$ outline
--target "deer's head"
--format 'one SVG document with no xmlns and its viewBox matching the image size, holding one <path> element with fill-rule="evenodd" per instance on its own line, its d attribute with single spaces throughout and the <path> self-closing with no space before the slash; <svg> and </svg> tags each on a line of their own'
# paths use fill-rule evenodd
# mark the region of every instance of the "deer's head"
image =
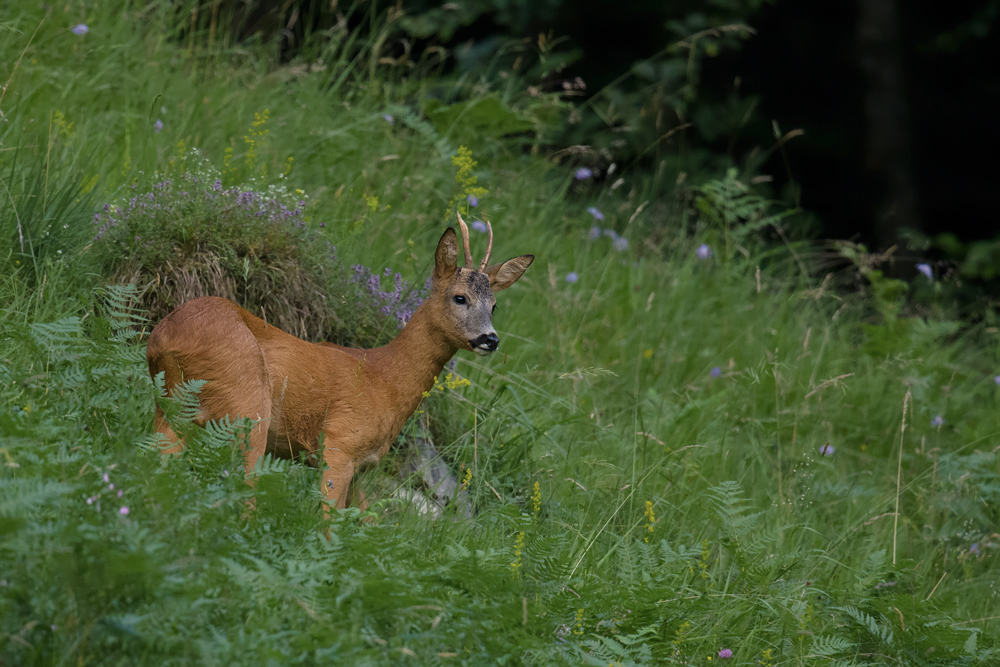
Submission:
<svg viewBox="0 0 1000 667">
<path fill-rule="evenodd" d="M 534 255 L 523 255 L 499 264 L 489 265 L 493 237 L 491 225 L 487 222 L 488 245 L 485 255 L 478 267 L 474 269 L 469 240 L 469 230 L 459 214 L 458 219 L 463 239 L 465 267 L 458 267 L 458 242 L 455 230 L 449 227 L 440 239 L 435 255 L 435 263 L 430 297 L 438 314 L 437 321 L 445 335 L 456 348 L 470 350 L 480 355 L 489 355 L 497 349 L 499 340 L 491 322 L 496 303 L 494 293 L 509 287 L 518 280 L 534 259 Z"/>
</svg>

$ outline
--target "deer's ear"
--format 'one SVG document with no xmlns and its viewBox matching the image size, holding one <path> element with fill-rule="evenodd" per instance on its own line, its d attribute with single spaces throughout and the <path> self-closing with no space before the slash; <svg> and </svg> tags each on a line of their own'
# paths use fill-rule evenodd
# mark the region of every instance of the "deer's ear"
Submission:
<svg viewBox="0 0 1000 667">
<path fill-rule="evenodd" d="M 520 278 L 533 261 L 534 255 L 523 255 L 499 264 L 487 267 L 485 271 L 489 278 L 492 291 L 497 292 L 505 289 L 509 287 Z"/>
<path fill-rule="evenodd" d="M 435 280 L 440 280 L 449 278 L 455 273 L 457 266 L 458 248 L 457 237 L 453 228 L 449 227 L 444 233 L 440 239 L 435 254 L 435 265 L 433 276 Z"/>
</svg>

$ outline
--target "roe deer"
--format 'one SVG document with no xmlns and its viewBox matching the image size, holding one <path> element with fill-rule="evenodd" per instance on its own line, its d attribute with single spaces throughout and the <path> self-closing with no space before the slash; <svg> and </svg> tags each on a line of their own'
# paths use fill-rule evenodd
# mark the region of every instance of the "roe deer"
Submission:
<svg viewBox="0 0 1000 667">
<path fill-rule="evenodd" d="M 467 227 L 459 214 L 458 219 L 463 238 L 465 267 L 457 267 L 458 246 L 454 228 L 446 229 L 436 249 L 430 294 L 395 339 L 379 349 L 359 349 L 304 341 L 272 326 L 225 298 L 205 297 L 186 302 L 164 318 L 151 332 L 146 352 L 151 377 L 163 372 L 168 395 L 181 381 L 206 380 L 199 397 L 201 409 L 199 424 L 228 415 L 254 420 L 245 461 L 248 477 L 265 451 L 294 456 L 301 452 L 318 453 L 321 433 L 324 463 L 323 493 L 340 508 L 347 507 L 352 478 L 359 466 L 376 462 L 385 454 L 442 369 L 459 348 L 487 356 L 497 349 L 499 340 L 491 322 L 496 292 L 510 287 L 532 263 L 534 255 L 524 255 L 488 267 L 494 234 L 488 224 L 488 249 L 478 268 L 473 268 Z M 154 428 L 170 442 L 163 453 L 178 453 L 184 446 L 157 405 Z M 368 506 L 361 493 L 360 507 Z"/>
</svg>

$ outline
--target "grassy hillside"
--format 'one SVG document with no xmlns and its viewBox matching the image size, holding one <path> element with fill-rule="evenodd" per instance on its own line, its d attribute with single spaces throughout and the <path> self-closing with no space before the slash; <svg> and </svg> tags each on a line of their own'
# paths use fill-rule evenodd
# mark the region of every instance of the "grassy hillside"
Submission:
<svg viewBox="0 0 1000 667">
<path fill-rule="evenodd" d="M 480 90 L 468 106 L 416 108 L 447 82 L 408 76 L 378 62 L 378 49 L 341 34 L 311 61 L 277 65 L 264 46 L 216 47 L 177 33 L 167 8 L 123 4 L 40 10 L 12 6 L 0 28 L 0 227 L 5 245 L 0 264 L 0 652 L 10 664 L 314 664 L 393 664 L 989 665 L 997 662 L 998 359 L 996 327 L 899 316 L 904 286 L 867 272 L 874 288 L 862 294 L 838 291 L 855 267 L 828 278 L 807 246 L 767 246 L 757 239 L 775 209 L 749 195 L 736 172 L 664 191 L 662 179 L 625 173 L 623 185 L 576 176 L 574 162 L 545 159 L 533 133 L 557 101 L 525 102 L 516 88 Z M 152 324 L 126 288 L 107 288 L 116 256 L 153 266 L 158 242 L 222 233 L 214 216 L 175 231 L 168 216 L 146 226 L 156 243 L 119 235 L 120 247 L 96 238 L 105 217 L 187 174 L 212 174 L 221 185 L 305 201 L 285 240 L 328 268 L 330 302 L 341 320 L 374 326 L 373 341 L 393 335 L 395 319 L 357 316 L 373 306 L 345 287 L 351 264 L 395 272 L 418 287 L 429 274 L 434 246 L 458 204 L 469 218 L 493 221 L 496 259 L 532 252 L 536 263 L 497 303 L 501 351 L 487 360 L 459 352 L 454 372 L 471 384 L 436 392 L 425 405 L 438 446 L 467 485 L 475 516 L 431 520 L 388 494 L 390 462 L 362 479 L 380 499 L 367 523 L 352 509 L 324 522 L 317 471 L 294 462 L 268 462 L 252 492 L 242 478 L 229 424 L 196 433 L 186 458 L 165 460 L 150 445 L 155 390 L 145 371 L 143 334 Z M 933 296 L 935 286 L 921 276 L 914 287 Z M 473 231 L 474 255 L 482 252 L 486 236 Z"/>
</svg>

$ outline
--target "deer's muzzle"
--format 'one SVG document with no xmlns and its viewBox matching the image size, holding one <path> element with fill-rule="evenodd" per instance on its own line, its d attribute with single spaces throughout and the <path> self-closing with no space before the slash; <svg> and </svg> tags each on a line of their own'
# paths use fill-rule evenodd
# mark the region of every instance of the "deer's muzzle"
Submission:
<svg viewBox="0 0 1000 667">
<path fill-rule="evenodd" d="M 498 348 L 499 340 L 495 332 L 481 335 L 476 339 L 470 341 L 470 345 L 473 351 L 484 356 L 492 353 Z"/>
</svg>

